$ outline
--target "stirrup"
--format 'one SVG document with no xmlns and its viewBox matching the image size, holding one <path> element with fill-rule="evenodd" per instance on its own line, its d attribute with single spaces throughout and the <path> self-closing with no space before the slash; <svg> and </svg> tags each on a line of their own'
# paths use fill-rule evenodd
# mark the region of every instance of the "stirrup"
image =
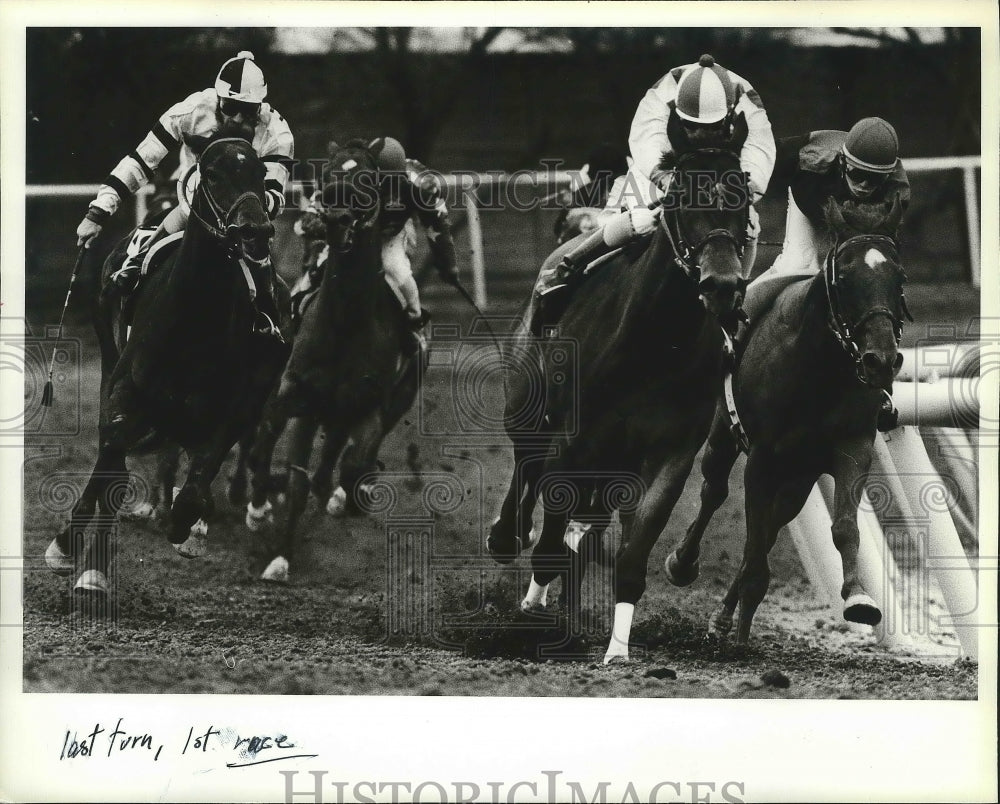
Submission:
<svg viewBox="0 0 1000 804">
<path fill-rule="evenodd" d="M 142 263 L 146 255 L 144 251 L 126 260 L 121 267 L 112 273 L 109 278 L 114 285 L 124 292 L 131 292 L 137 286 L 141 271 Z"/>
<path fill-rule="evenodd" d="M 279 342 L 284 343 L 285 341 L 280 329 L 276 326 L 268 314 L 260 310 L 257 310 L 253 327 L 254 334 L 269 336 L 275 337 Z"/>
</svg>

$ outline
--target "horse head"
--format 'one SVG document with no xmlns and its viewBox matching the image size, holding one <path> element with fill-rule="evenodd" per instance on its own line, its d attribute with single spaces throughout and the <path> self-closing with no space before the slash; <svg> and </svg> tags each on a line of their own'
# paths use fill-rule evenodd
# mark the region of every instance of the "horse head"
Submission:
<svg viewBox="0 0 1000 804">
<path fill-rule="evenodd" d="M 192 143 L 199 155 L 197 166 L 199 178 L 191 205 L 191 217 L 233 253 L 257 266 L 269 260 L 269 243 L 274 234 L 274 225 L 270 222 L 265 205 L 265 167 L 248 140 L 232 137 L 217 136 L 198 143 Z"/>
<path fill-rule="evenodd" d="M 671 166 L 672 172 L 664 201 L 664 210 L 661 220 L 674 248 L 675 260 L 697 284 L 703 305 L 725 325 L 731 326 L 741 306 L 747 285 L 741 261 L 747 238 L 751 195 L 746 174 L 741 169 L 739 151 L 746 136 L 745 124 L 732 126 L 733 130 L 720 140 L 721 147 L 687 148 L 683 142 Z"/>
<path fill-rule="evenodd" d="M 849 201 L 840 207 L 831 196 L 824 206 L 825 219 L 837 241 L 826 259 L 825 272 L 833 331 L 839 342 L 855 361 L 858 378 L 868 386 L 888 390 L 904 359 L 898 350 L 904 315 L 909 318 L 902 289 L 906 276 L 900 263 L 898 249 L 898 229 L 902 214 L 902 206 L 898 194 L 887 211 L 884 204 L 855 204 Z"/>
<path fill-rule="evenodd" d="M 353 139 L 342 146 L 331 142 L 328 149 L 328 160 L 323 169 L 322 175 L 323 183 L 321 216 L 327 228 L 327 241 L 333 251 L 344 252 L 352 249 L 357 232 L 373 230 L 377 220 L 380 204 L 377 161 L 361 139 Z"/>
</svg>

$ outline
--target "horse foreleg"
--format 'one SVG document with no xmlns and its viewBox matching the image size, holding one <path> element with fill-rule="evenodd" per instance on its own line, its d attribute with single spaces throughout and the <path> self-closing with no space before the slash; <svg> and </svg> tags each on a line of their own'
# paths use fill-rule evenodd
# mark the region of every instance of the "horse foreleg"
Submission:
<svg viewBox="0 0 1000 804">
<path fill-rule="evenodd" d="M 288 448 L 287 457 L 289 466 L 287 496 L 287 506 L 276 553 L 262 574 L 262 580 L 284 583 L 290 581 L 291 565 L 299 542 L 298 523 L 307 503 L 309 491 L 308 468 L 314 439 L 319 423 L 314 418 L 296 417 L 288 421 Z"/>
<path fill-rule="evenodd" d="M 664 528 L 679 498 L 692 467 L 695 456 L 701 441 L 679 450 L 667 458 L 649 485 L 623 536 L 623 543 L 616 556 L 615 577 L 615 614 L 612 634 L 605 658 L 605 664 L 617 658 L 628 659 L 631 625 L 635 606 L 645 591 L 648 560 L 652 549 Z"/>
<path fill-rule="evenodd" d="M 514 454 L 514 471 L 499 515 L 490 528 L 486 543 L 487 550 L 497 563 L 507 564 L 513 561 L 521 551 L 529 546 L 532 540 L 532 519 L 537 497 L 537 488 L 545 462 L 552 453 L 550 449 L 531 449 L 515 445 Z"/>
<path fill-rule="evenodd" d="M 352 442 L 345 451 L 341 462 L 340 481 L 340 488 L 346 492 L 347 513 L 357 513 L 363 510 L 362 500 L 366 490 L 362 479 L 377 471 L 377 457 L 385 432 L 383 416 L 381 410 L 375 410 L 365 417 L 359 425 L 351 431 Z"/>
<path fill-rule="evenodd" d="M 156 503 L 156 507 L 154 513 L 157 519 L 166 520 L 173 502 L 174 491 L 176 487 L 176 479 L 180 460 L 181 448 L 172 446 L 160 451 L 157 456 L 158 491 L 159 498 Z"/>
<path fill-rule="evenodd" d="M 724 411 L 720 405 L 713 423 L 701 465 L 703 480 L 701 487 L 700 506 L 695 519 L 688 528 L 680 545 L 668 555 L 665 563 L 666 577 L 671 584 L 680 587 L 689 585 L 697 579 L 700 570 L 699 561 L 701 540 L 714 514 L 725 501 L 729 493 L 728 479 L 740 451 L 732 434 Z"/>
<path fill-rule="evenodd" d="M 834 469 L 833 474 L 835 486 L 832 532 L 833 541 L 841 556 L 844 580 L 841 592 L 844 602 L 843 615 L 846 620 L 875 626 L 882 620 L 882 613 L 875 601 L 864 589 L 858 577 L 857 562 L 859 546 L 858 510 L 871 463 L 871 442 L 867 440 L 858 440 L 850 443 L 841 444 L 834 454 Z"/>
<path fill-rule="evenodd" d="M 748 644 L 753 618 L 769 587 L 770 575 L 768 555 L 776 540 L 779 530 L 801 510 L 818 474 L 784 458 L 779 459 L 767 448 L 754 448 L 748 457 L 744 479 L 747 534 L 743 559 L 736 584 L 739 603 L 739 613 L 737 625 L 737 644 L 744 646 Z M 727 601 L 734 595 L 731 591 Z"/>
<path fill-rule="evenodd" d="M 532 573 L 529 589 L 521 604 L 522 611 L 532 611 L 546 608 L 549 584 L 558 577 L 563 577 L 564 595 L 569 579 L 569 550 L 562 539 L 569 519 L 567 513 L 561 509 L 545 512 L 541 536 L 532 551 L 531 559 Z"/>
<path fill-rule="evenodd" d="M 324 437 L 319 461 L 310 481 L 310 492 L 318 498 L 328 514 L 335 517 L 343 516 L 346 512 L 347 495 L 343 488 L 339 487 L 335 490 L 333 486 L 333 472 L 346 443 L 348 434 L 342 427 L 328 424 L 323 427 Z"/>
<path fill-rule="evenodd" d="M 226 426 L 221 427 L 205 446 L 198 450 L 189 450 L 190 464 L 185 482 L 172 503 L 168 538 L 180 555 L 187 558 L 195 558 L 204 555 L 207 550 L 206 538 L 208 531 L 208 523 L 214 513 L 215 506 L 211 491 L 211 486 L 231 448 L 241 434 L 240 421 L 234 417 Z"/>
<path fill-rule="evenodd" d="M 230 477 L 227 495 L 230 504 L 235 507 L 240 507 L 247 503 L 249 454 L 254 442 L 255 433 L 253 428 L 238 441 L 236 461 L 233 473 Z"/>
<path fill-rule="evenodd" d="M 258 531 L 267 523 L 273 522 L 272 507 L 268 497 L 271 486 L 271 470 L 274 450 L 277 442 L 286 425 L 285 398 L 275 395 L 268 400 L 255 431 L 248 441 L 247 460 L 251 498 L 247 504 L 245 523 L 249 531 Z"/>
</svg>

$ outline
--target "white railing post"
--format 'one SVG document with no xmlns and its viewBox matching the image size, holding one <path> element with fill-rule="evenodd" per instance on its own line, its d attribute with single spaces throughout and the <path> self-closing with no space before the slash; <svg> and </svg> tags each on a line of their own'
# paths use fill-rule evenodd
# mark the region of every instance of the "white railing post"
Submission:
<svg viewBox="0 0 1000 804">
<path fill-rule="evenodd" d="M 964 166 L 963 171 L 963 179 L 970 260 L 971 281 L 973 286 L 977 288 L 981 286 L 980 222 L 978 198 L 976 183 L 975 168 L 971 166 Z"/>
<path fill-rule="evenodd" d="M 481 224 L 476 198 L 474 192 L 463 192 L 468 222 L 473 280 L 473 299 L 481 309 L 485 309 L 487 302 L 487 298 Z"/>
</svg>

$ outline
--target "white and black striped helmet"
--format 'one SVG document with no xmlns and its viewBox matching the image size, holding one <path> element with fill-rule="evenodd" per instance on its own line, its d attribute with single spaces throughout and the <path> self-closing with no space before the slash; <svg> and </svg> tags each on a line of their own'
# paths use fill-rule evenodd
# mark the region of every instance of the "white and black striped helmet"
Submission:
<svg viewBox="0 0 1000 804">
<path fill-rule="evenodd" d="M 229 99 L 246 103 L 261 104 L 267 95 L 267 85 L 261 70 L 255 63 L 253 53 L 249 51 L 240 51 L 237 56 L 225 62 L 218 74 L 215 84 L 215 89 L 220 99 Z"/>
</svg>

